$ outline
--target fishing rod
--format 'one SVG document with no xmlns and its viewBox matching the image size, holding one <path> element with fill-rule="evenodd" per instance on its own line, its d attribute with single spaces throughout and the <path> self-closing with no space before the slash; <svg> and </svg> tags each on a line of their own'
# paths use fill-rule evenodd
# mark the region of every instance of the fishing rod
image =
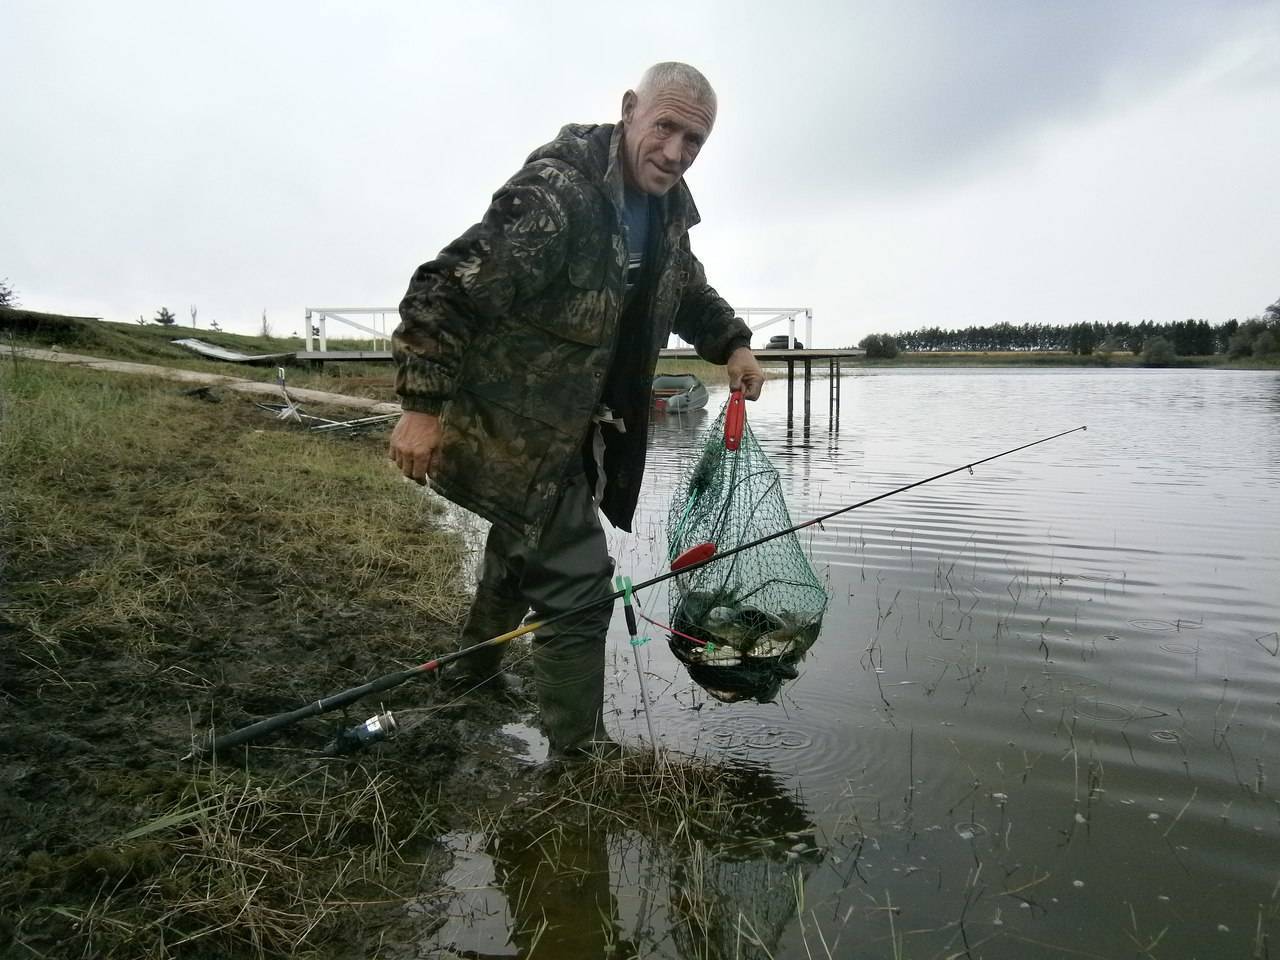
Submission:
<svg viewBox="0 0 1280 960">
<path fill-rule="evenodd" d="M 519 637 L 624 597 L 629 592 L 623 589 L 538 621 L 525 624 L 515 629 L 460 650 L 445 654 L 415 666 L 386 674 L 364 684 L 315 701 L 291 711 L 266 718 L 219 737 L 207 737 L 195 743 L 183 760 L 200 757 L 243 744 L 307 718 L 336 710 L 371 694 L 389 690 L 483 649 L 499 646 Z M 947 470 L 848 505 L 720 552 L 714 543 L 704 543 L 689 549 L 671 561 L 669 570 L 629 587 L 632 594 L 678 576 L 860 508 L 1020 451 L 1087 429 L 1087 425 L 1081 425 Z"/>
</svg>

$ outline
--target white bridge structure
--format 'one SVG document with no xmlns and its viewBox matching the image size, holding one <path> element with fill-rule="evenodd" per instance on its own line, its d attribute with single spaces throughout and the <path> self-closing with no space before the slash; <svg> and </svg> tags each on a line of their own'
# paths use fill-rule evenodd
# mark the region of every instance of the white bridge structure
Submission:
<svg viewBox="0 0 1280 960">
<path fill-rule="evenodd" d="M 382 359 L 377 355 L 390 352 L 390 337 L 399 321 L 398 307 L 306 307 L 305 312 L 305 359 Z M 786 323 L 787 346 L 792 348 L 797 340 L 811 347 L 812 343 L 813 311 L 807 307 L 745 307 L 735 311 L 755 333 L 781 323 Z M 371 351 L 353 351 L 364 356 L 352 357 L 353 350 L 328 351 L 331 321 L 335 326 L 334 339 L 372 340 Z M 673 335 L 672 340 L 679 344 L 672 349 L 688 349 L 689 345 Z M 796 334 L 797 321 L 804 324 L 803 336 Z"/>
</svg>

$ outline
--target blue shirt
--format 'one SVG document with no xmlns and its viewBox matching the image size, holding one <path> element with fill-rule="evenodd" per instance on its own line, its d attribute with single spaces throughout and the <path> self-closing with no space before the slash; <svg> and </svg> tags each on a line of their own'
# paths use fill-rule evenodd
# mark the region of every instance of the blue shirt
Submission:
<svg viewBox="0 0 1280 960">
<path fill-rule="evenodd" d="M 628 187 L 624 192 L 624 214 L 623 218 L 627 238 L 629 258 L 626 287 L 629 293 L 640 279 L 647 244 L 650 216 L 649 209 L 649 196 L 643 192 L 635 191 Z"/>
</svg>

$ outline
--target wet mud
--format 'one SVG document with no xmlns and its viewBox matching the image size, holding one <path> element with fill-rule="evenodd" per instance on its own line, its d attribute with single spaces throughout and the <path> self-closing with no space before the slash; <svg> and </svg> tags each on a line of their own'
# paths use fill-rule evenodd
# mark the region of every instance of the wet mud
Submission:
<svg viewBox="0 0 1280 960">
<path fill-rule="evenodd" d="M 460 559 L 443 566 L 438 595 L 425 596 L 418 558 L 437 556 L 449 539 L 383 468 L 386 436 L 308 437 L 237 397 L 185 397 L 176 387 L 118 383 L 99 397 L 103 373 L 22 371 L 6 371 L 5 402 L 38 401 L 40 391 L 68 390 L 68 396 L 114 405 L 91 450 L 83 437 L 45 443 L 33 419 L 5 454 L 27 458 L 3 505 L 3 593 L 0 597 L 0 955 L 7 957 L 365 956 L 383 933 L 382 912 L 407 898 L 436 896 L 452 858 L 439 838 L 491 799 L 500 805 L 526 769 L 503 726 L 529 714 L 525 701 L 458 696 L 431 676 L 332 714 L 306 720 L 253 744 L 193 762 L 181 759 L 209 729 L 222 733 L 452 650 L 458 629 Z M 401 716 L 398 737 L 350 757 L 324 756 L 336 733 L 384 709 Z M 335 519 L 384 488 L 392 493 L 368 509 L 394 527 L 387 542 L 351 547 L 352 534 Z M 355 500 L 334 502 L 343 489 Z"/>
</svg>

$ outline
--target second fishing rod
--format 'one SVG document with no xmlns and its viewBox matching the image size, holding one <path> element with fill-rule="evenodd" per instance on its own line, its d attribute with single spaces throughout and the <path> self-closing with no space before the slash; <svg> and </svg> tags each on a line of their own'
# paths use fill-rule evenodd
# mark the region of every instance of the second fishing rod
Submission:
<svg viewBox="0 0 1280 960">
<path fill-rule="evenodd" d="M 261 720 L 219 737 L 212 737 L 195 744 L 184 759 L 201 756 L 246 743 L 303 719 L 336 710 L 371 694 L 388 690 L 483 649 L 501 645 L 550 625 L 578 616 L 604 604 L 610 604 L 626 595 L 627 590 L 619 590 L 582 605 L 522 626 L 463 649 L 439 656 L 416 666 L 388 673 L 367 683 L 312 702 L 291 711 Z M 1087 429 L 1087 425 L 1082 425 L 969 462 L 842 507 L 722 551 L 713 543 L 705 543 L 689 549 L 671 561 L 670 570 L 633 585 L 630 589 L 634 593 L 779 538 L 888 498 L 1018 452 Z"/>
</svg>

